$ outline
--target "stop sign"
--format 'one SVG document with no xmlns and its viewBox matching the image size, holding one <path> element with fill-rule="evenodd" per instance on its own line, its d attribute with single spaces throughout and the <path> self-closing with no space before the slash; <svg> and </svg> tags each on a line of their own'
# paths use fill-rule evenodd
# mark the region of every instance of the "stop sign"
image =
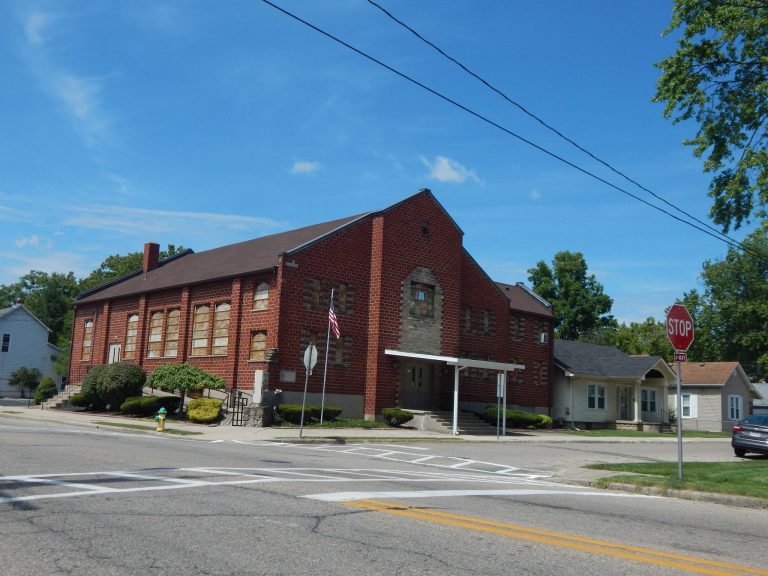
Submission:
<svg viewBox="0 0 768 576">
<path fill-rule="evenodd" d="M 694 324 L 691 316 L 685 306 L 678 304 L 674 304 L 669 310 L 666 317 L 667 336 L 675 351 L 687 351 L 694 339 Z"/>
</svg>

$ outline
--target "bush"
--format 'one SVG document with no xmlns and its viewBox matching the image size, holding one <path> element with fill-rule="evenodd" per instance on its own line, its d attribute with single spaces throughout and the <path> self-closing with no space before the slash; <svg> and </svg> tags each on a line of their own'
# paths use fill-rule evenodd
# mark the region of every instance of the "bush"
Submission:
<svg viewBox="0 0 768 576">
<path fill-rule="evenodd" d="M 90 404 L 85 398 L 82 393 L 76 393 L 71 395 L 68 399 L 70 405 L 77 407 L 87 408 Z"/>
<path fill-rule="evenodd" d="M 34 398 L 35 404 L 40 404 L 56 395 L 57 392 L 57 388 L 53 380 L 49 377 L 44 377 L 36 388 Z"/>
<path fill-rule="evenodd" d="M 391 426 L 399 426 L 413 419 L 413 414 L 407 411 L 394 407 L 396 408 L 386 408 L 382 410 L 383 419 Z"/>
<path fill-rule="evenodd" d="M 161 397 L 151 395 L 147 396 L 135 396 L 129 397 L 121 404 L 120 409 L 121 412 L 129 414 L 146 416 L 156 414 L 161 407 L 166 409 L 167 413 L 173 413 L 178 407 L 182 398 L 174 396 L 163 396 Z"/>
<path fill-rule="evenodd" d="M 282 404 L 277 407 L 276 412 L 279 420 L 295 424 L 300 424 L 302 407 L 301 404 Z M 306 405 L 304 413 L 304 423 L 319 422 L 321 409 L 320 405 Z M 323 412 L 323 421 L 331 421 L 335 419 L 342 413 L 343 409 L 335 406 L 325 406 Z"/>
<path fill-rule="evenodd" d="M 222 400 L 213 398 L 199 398 L 190 400 L 187 411 L 187 416 L 190 421 L 197 423 L 212 423 L 219 420 L 221 413 Z"/>
<path fill-rule="evenodd" d="M 128 363 L 114 363 L 107 365 L 98 365 L 91 368 L 83 381 L 81 392 L 91 407 L 98 410 L 108 407 L 115 409 L 121 405 L 127 397 L 140 395 L 146 381 L 146 375 L 143 369 L 136 365 Z"/>
<path fill-rule="evenodd" d="M 506 414 L 506 419 L 507 427 L 518 428 L 552 428 L 552 418 L 546 415 L 530 413 L 519 409 L 507 409 Z M 498 410 L 496 406 L 487 406 L 483 413 L 483 417 L 486 421 L 495 426 L 497 421 Z"/>
</svg>

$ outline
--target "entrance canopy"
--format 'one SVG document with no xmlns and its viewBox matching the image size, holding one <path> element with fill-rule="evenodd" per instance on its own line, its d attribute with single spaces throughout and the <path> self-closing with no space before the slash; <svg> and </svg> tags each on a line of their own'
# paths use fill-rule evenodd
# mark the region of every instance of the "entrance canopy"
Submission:
<svg viewBox="0 0 768 576">
<path fill-rule="evenodd" d="M 477 368 L 495 370 L 504 373 L 504 381 L 505 385 L 504 398 L 504 415 L 506 415 L 506 372 L 525 369 L 525 365 L 455 357 L 409 352 L 389 349 L 385 349 L 385 355 L 408 358 L 416 360 L 443 362 L 450 366 L 454 366 L 454 387 L 453 410 L 453 421 L 452 434 L 458 434 L 457 424 L 458 418 L 459 374 L 461 370 L 467 368 Z"/>
</svg>

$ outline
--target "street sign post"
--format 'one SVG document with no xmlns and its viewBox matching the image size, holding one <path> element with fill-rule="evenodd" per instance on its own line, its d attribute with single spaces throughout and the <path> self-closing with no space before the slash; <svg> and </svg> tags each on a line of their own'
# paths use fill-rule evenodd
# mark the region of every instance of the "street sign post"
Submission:
<svg viewBox="0 0 768 576">
<path fill-rule="evenodd" d="M 674 304 L 668 311 L 666 317 L 666 326 L 667 336 L 675 352 L 674 357 L 676 364 L 676 407 L 678 454 L 678 479 L 683 480 L 682 414 L 681 373 L 681 363 L 687 361 L 687 352 L 694 339 L 694 322 L 686 307 L 680 304 Z"/>
<path fill-rule="evenodd" d="M 318 354 L 316 346 L 314 344 L 310 344 L 305 350 L 303 361 L 305 368 L 305 382 L 303 395 L 299 437 L 303 438 L 303 427 L 308 383 L 308 378 L 316 364 Z"/>
</svg>

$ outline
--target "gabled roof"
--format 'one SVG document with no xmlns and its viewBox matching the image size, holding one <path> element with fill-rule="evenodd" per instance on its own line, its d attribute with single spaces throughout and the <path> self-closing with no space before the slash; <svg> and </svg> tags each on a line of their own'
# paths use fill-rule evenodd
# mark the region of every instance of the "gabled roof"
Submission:
<svg viewBox="0 0 768 576">
<path fill-rule="evenodd" d="M 280 256 L 297 252 L 357 221 L 388 212 L 420 195 L 428 195 L 463 235 L 461 230 L 429 189 L 422 189 L 415 194 L 382 210 L 361 214 L 254 239 L 197 253 L 191 251 L 176 258 L 170 258 L 159 263 L 158 267 L 146 273 L 138 271 L 95 288 L 79 296 L 76 301 L 77 305 L 201 283 L 216 280 L 221 280 L 269 270 L 278 264 Z"/>
<path fill-rule="evenodd" d="M 559 339 L 554 339 L 554 362 L 564 370 L 574 375 L 607 378 L 627 378 L 640 379 L 645 378 L 650 371 L 655 369 L 671 377 L 672 372 L 660 356 L 631 356 L 612 346 L 599 345 Z"/>
<path fill-rule="evenodd" d="M 552 305 L 528 288 L 522 283 L 518 283 L 514 285 L 496 282 L 496 284 L 509 301 L 510 309 L 536 314 L 553 318 Z"/>
<path fill-rule="evenodd" d="M 706 386 L 721 387 L 725 385 L 733 373 L 741 368 L 739 362 L 692 362 L 681 364 L 681 384 L 691 386 Z M 749 378 L 744 374 L 744 380 L 749 383 Z M 676 364 L 671 367 L 676 371 Z"/>
<path fill-rule="evenodd" d="M 21 304 L 7 308 L 0 309 L 0 319 L 1 319 L 15 312 L 23 311 L 29 316 L 37 322 L 44 328 L 49 332 L 51 332 L 51 329 L 47 327 L 44 323 L 31 312 L 22 304 Z"/>
<path fill-rule="evenodd" d="M 755 405 L 768 406 L 768 383 L 753 383 L 752 386 L 757 393 L 761 400 L 755 401 Z"/>
<path fill-rule="evenodd" d="M 188 254 L 182 258 L 170 260 L 159 264 L 157 268 L 145 274 L 138 272 L 117 283 L 108 284 L 101 288 L 96 288 L 77 300 L 77 304 L 80 304 L 198 283 L 215 279 L 229 278 L 270 269 L 277 264 L 280 256 L 301 248 L 365 216 L 358 215 L 309 226 L 281 233 L 266 236 L 201 252 Z"/>
</svg>

